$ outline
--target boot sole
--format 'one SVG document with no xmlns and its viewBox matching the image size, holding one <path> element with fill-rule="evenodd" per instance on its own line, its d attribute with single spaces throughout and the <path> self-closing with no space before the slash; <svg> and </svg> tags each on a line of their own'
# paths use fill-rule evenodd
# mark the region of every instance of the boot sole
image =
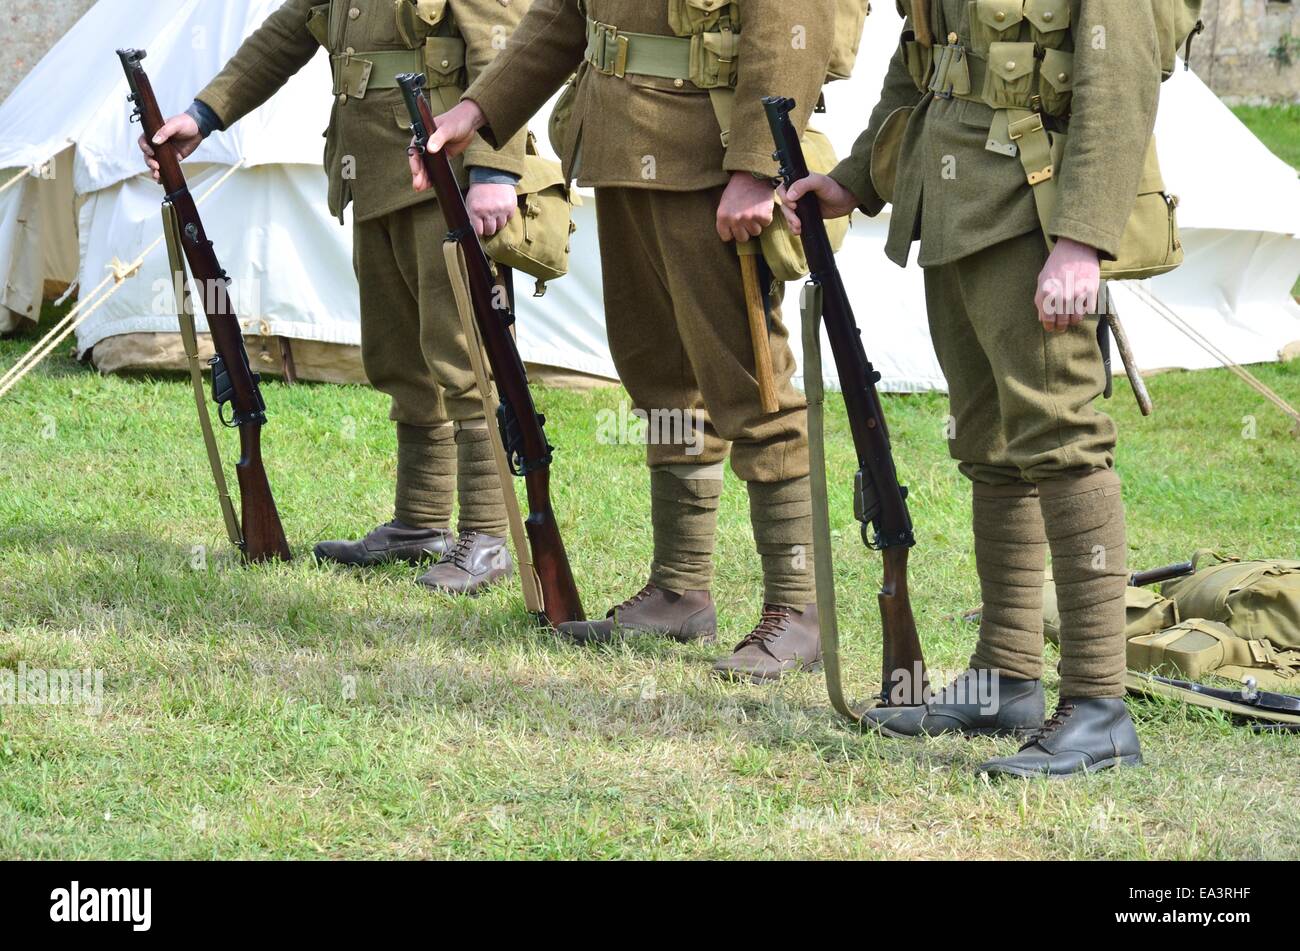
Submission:
<svg viewBox="0 0 1300 951">
<path fill-rule="evenodd" d="M 990 769 L 983 769 L 979 771 L 991 776 L 1010 776 L 1018 778 L 1037 778 L 1042 777 L 1055 780 L 1064 780 L 1083 774 L 1091 774 L 1113 768 L 1129 768 L 1143 765 L 1143 756 L 1138 753 L 1125 756 L 1108 758 L 1088 767 L 1068 773 L 1053 773 L 1036 770 L 1001 767 Z"/>
<path fill-rule="evenodd" d="M 743 683 L 747 682 L 752 685 L 760 686 L 780 681 L 786 677 L 806 673 L 817 673 L 822 671 L 823 663 L 819 660 L 796 668 L 770 673 L 713 668 L 713 674 L 722 680 L 737 683 Z"/>
<path fill-rule="evenodd" d="M 1033 732 L 1038 727 L 1008 728 L 979 728 L 946 730 L 933 732 L 903 733 L 894 731 L 884 724 L 879 724 L 864 718 L 863 723 L 886 737 L 898 739 L 926 739 L 944 736 L 959 735 L 971 738 L 1021 738 Z"/>
<path fill-rule="evenodd" d="M 679 635 L 661 631 L 630 629 L 616 629 L 608 637 L 588 636 L 569 631 L 559 631 L 562 637 L 579 646 L 603 645 L 630 638 L 655 637 L 667 639 L 679 644 L 713 644 L 717 638 L 716 632 L 694 635 Z"/>
<path fill-rule="evenodd" d="M 319 565 L 338 565 L 343 567 L 360 569 L 367 568 L 380 567 L 391 564 L 405 564 L 415 568 L 441 558 L 440 554 L 433 552 L 427 552 L 419 556 L 408 555 L 390 556 L 364 561 L 352 561 L 342 560 L 321 552 L 317 547 L 313 552 L 314 561 Z"/>
</svg>

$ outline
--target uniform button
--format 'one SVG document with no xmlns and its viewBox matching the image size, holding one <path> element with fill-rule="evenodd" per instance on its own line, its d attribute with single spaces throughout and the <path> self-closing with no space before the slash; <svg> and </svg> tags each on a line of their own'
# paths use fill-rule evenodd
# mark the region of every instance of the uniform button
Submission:
<svg viewBox="0 0 1300 951">
<path fill-rule="evenodd" d="M 1054 15 L 1053 11 L 1047 10 L 1049 11 L 1044 11 L 1043 16 L 1044 21 L 1049 22 L 1054 19 Z"/>
<path fill-rule="evenodd" d="M 1058 80 L 1063 83 L 1068 81 L 1068 74 L 1063 72 L 1058 75 Z"/>
<path fill-rule="evenodd" d="M 339 104 L 344 104 L 348 99 L 348 95 L 345 93 L 340 93 L 337 100 Z"/>
<path fill-rule="evenodd" d="M 1005 69 L 1009 72 L 1014 70 L 1017 65 L 1015 61 L 1008 61 L 1005 65 Z"/>
<path fill-rule="evenodd" d="M 1003 11 L 998 11 L 995 15 L 995 19 L 999 22 L 1005 21 L 1006 17 L 1006 13 Z"/>
<path fill-rule="evenodd" d="M 361 9 L 354 7 L 348 11 L 348 15 L 351 20 L 357 20 L 361 15 Z"/>
<path fill-rule="evenodd" d="M 355 49 L 352 47 L 347 47 L 344 53 L 348 56 L 352 56 L 355 55 Z"/>
<path fill-rule="evenodd" d="M 948 41 L 949 45 L 957 45 L 959 38 L 957 32 L 950 32 L 948 36 Z"/>
<path fill-rule="evenodd" d="M 684 88 L 684 80 L 679 78 L 674 80 L 674 86 L 677 88 Z"/>
<path fill-rule="evenodd" d="M 443 68 L 447 68 L 450 66 L 450 62 L 447 58 L 441 61 L 441 65 Z"/>
</svg>

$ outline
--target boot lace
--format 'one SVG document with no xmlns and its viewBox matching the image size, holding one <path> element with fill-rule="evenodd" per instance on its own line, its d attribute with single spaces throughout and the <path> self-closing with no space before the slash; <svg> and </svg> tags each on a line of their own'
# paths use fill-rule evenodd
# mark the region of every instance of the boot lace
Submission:
<svg viewBox="0 0 1300 951">
<path fill-rule="evenodd" d="M 789 615 L 789 609 L 783 606 L 764 604 L 759 624 L 735 647 L 737 652 L 749 646 L 756 646 L 769 653 L 768 645 L 784 632 Z"/>
<path fill-rule="evenodd" d="M 640 603 L 652 595 L 657 589 L 653 584 L 647 583 L 641 590 L 634 595 L 615 607 L 608 612 L 607 617 L 614 618 L 616 613 L 627 609 Z"/>
<path fill-rule="evenodd" d="M 456 544 L 442 558 L 441 564 L 449 564 L 462 569 L 466 569 L 468 560 L 473 550 L 477 537 L 475 532 L 465 531 L 458 535 Z"/>
<path fill-rule="evenodd" d="M 1036 744 L 1050 736 L 1062 727 L 1074 711 L 1075 706 L 1072 702 L 1061 701 L 1052 716 L 1036 731 L 1030 736 L 1021 749 L 1025 749 Z"/>
</svg>

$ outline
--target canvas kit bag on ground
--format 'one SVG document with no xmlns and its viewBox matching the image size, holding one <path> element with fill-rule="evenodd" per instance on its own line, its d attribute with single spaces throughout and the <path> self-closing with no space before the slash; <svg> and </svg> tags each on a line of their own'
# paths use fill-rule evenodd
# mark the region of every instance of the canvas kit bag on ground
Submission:
<svg viewBox="0 0 1300 951">
<path fill-rule="evenodd" d="M 1134 671 L 1195 680 L 1213 676 L 1240 683 L 1249 677 L 1266 690 L 1300 691 L 1300 561 L 1276 560 L 1241 561 L 1203 550 L 1196 554 L 1194 574 L 1165 583 L 1160 593 L 1144 588 L 1126 588 L 1126 614 L 1127 666 Z M 1059 645 L 1060 621 L 1054 584 L 1049 578 L 1044 590 L 1044 623 L 1046 638 Z"/>
</svg>

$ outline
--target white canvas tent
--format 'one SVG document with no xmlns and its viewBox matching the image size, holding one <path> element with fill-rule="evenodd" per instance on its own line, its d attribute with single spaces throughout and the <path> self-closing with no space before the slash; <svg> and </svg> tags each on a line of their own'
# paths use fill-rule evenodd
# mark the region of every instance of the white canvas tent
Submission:
<svg viewBox="0 0 1300 951">
<path fill-rule="evenodd" d="M 158 187 L 143 176 L 115 48 L 142 47 L 165 112 L 180 111 L 279 0 L 185 0 L 172 4 L 141 4 L 132 0 L 101 0 L 0 107 L 0 169 L 39 169 L 0 197 L 0 330 L 37 313 L 44 283 L 78 280 L 83 290 L 98 286 L 116 262 L 132 262 L 159 236 Z M 1188 265 L 1141 288 L 1115 291 L 1144 367 L 1214 366 L 1215 359 L 1169 328 L 1153 300 L 1179 313 L 1238 362 L 1271 361 L 1300 337 L 1300 311 L 1289 292 L 1300 265 L 1300 186 L 1293 171 L 1264 148 L 1192 73 L 1181 72 L 1165 86 L 1158 132 L 1169 188 L 1180 196 Z M 310 378 L 358 378 L 358 325 L 349 231 L 328 218 L 319 156 L 329 108 L 328 73 L 323 55 L 292 80 L 279 95 L 228 133 L 214 136 L 186 163 L 197 195 L 230 173 L 202 209 L 208 229 L 232 278 L 248 334 L 262 336 L 264 370 L 278 363 L 275 338 L 291 338 L 301 374 Z M 944 385 L 927 336 L 919 269 L 896 269 L 880 253 L 888 218 L 858 218 L 844 252 L 845 268 L 869 350 L 890 390 L 942 389 Z M 604 336 L 593 202 L 579 209 L 572 273 L 540 300 L 522 298 L 520 348 L 530 363 L 603 377 L 615 376 Z M 176 330 L 167 285 L 165 250 L 158 248 L 78 330 L 77 347 L 111 366 L 148 365 L 176 358 L 179 346 L 161 347 Z M 830 112 L 820 122 L 842 152 L 850 147 L 874 100 L 898 31 L 893 9 L 880 5 L 867 30 L 857 77 L 829 89 Z"/>
</svg>

